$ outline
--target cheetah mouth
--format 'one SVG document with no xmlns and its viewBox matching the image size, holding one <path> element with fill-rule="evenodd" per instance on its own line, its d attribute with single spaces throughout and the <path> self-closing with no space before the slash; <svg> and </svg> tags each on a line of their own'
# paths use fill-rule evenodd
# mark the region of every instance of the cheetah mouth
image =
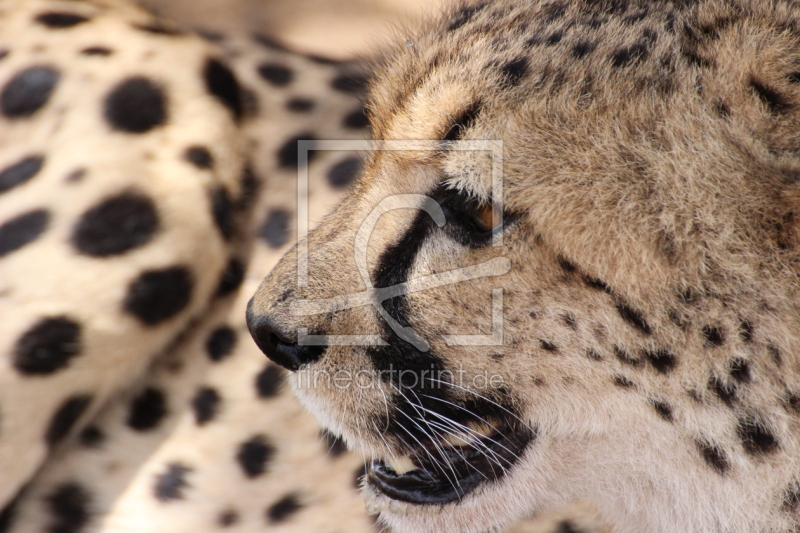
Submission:
<svg viewBox="0 0 800 533">
<path fill-rule="evenodd" d="M 417 505 L 447 504 L 457 502 L 483 484 L 496 481 L 507 473 L 522 455 L 527 447 L 536 437 L 536 430 L 527 427 L 515 429 L 507 425 L 485 425 L 473 426 L 469 435 L 451 435 L 440 441 L 422 441 L 420 446 L 410 454 L 385 460 L 374 459 L 369 466 L 366 475 L 367 485 L 381 494 L 391 499 Z"/>
</svg>

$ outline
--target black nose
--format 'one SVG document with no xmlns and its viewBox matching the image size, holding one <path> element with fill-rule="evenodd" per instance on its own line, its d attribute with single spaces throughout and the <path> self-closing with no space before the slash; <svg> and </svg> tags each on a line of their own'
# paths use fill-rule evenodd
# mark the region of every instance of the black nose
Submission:
<svg viewBox="0 0 800 533">
<path fill-rule="evenodd" d="M 290 340 L 290 335 L 286 332 L 281 330 L 269 316 L 255 316 L 252 311 L 252 299 L 247 306 L 247 325 L 251 335 L 259 348 L 270 360 L 291 371 L 296 371 L 303 365 L 319 360 L 327 346 L 313 345 L 304 345 Z"/>
</svg>

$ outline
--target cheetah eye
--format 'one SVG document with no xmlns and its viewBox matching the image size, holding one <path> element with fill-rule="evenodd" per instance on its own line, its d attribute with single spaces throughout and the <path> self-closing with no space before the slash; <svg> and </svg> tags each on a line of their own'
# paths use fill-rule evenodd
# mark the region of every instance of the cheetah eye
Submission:
<svg viewBox="0 0 800 533">
<path fill-rule="evenodd" d="M 478 208 L 469 214 L 470 215 L 476 227 L 482 232 L 491 231 L 497 224 L 496 218 L 494 215 L 494 210 L 489 202 L 476 207 Z"/>
<path fill-rule="evenodd" d="M 479 200 L 459 191 L 446 190 L 441 193 L 438 199 L 448 221 L 449 233 L 458 241 L 471 247 L 479 247 L 488 245 L 491 241 L 493 233 L 501 224 L 500 215 L 493 207 L 491 201 Z M 502 217 L 505 224 L 508 220 L 509 215 L 504 213 Z"/>
</svg>

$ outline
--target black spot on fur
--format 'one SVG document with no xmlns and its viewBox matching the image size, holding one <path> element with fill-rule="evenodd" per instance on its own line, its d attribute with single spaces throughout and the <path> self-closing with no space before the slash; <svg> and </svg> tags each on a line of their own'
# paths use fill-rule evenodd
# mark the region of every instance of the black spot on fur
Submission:
<svg viewBox="0 0 800 533">
<path fill-rule="evenodd" d="M 219 394 L 214 388 L 208 387 L 204 387 L 199 389 L 192 400 L 192 407 L 194 412 L 197 425 L 202 426 L 215 418 L 220 406 L 221 398 Z"/>
<path fill-rule="evenodd" d="M 645 350 L 643 353 L 644 358 L 661 374 L 667 374 L 676 366 L 677 362 L 675 356 L 667 349 L 661 349 L 657 350 Z"/>
<path fill-rule="evenodd" d="M 714 376 L 708 381 L 708 388 L 718 396 L 728 407 L 732 407 L 737 400 L 737 388 L 733 385 L 722 381 Z"/>
<path fill-rule="evenodd" d="M 716 446 L 706 442 L 696 441 L 696 444 L 705 462 L 720 474 L 725 474 L 730 468 L 729 462 L 727 456 L 723 450 Z"/>
<path fill-rule="evenodd" d="M 358 157 L 349 157 L 337 163 L 331 167 L 327 174 L 327 178 L 329 183 L 332 187 L 341 189 L 350 185 L 360 173 L 362 169 L 362 160 Z"/>
<path fill-rule="evenodd" d="M 286 108 L 292 111 L 297 112 L 303 113 L 312 111 L 316 105 L 316 103 L 313 99 L 307 98 L 295 97 L 290 99 L 286 103 Z"/>
<path fill-rule="evenodd" d="M 297 494 L 288 494 L 272 505 L 267 510 L 267 516 L 269 523 L 276 524 L 284 522 L 291 518 L 291 516 L 297 513 L 303 507 Z"/>
<path fill-rule="evenodd" d="M 179 462 L 173 462 L 168 464 L 165 472 L 157 476 L 155 480 L 154 493 L 155 498 L 162 502 L 167 502 L 175 500 L 180 500 L 184 498 L 184 491 L 191 487 L 186 479 L 187 475 L 193 471 L 193 469 Z"/>
<path fill-rule="evenodd" d="M 461 139 L 465 131 L 472 127 L 476 121 L 481 109 L 481 103 L 477 101 L 471 104 L 465 109 L 461 113 L 454 121 L 447 131 L 443 136 L 443 140 L 448 141 L 453 141 Z"/>
<path fill-rule="evenodd" d="M 206 343 L 206 350 L 207 354 L 212 361 L 218 362 L 226 358 L 233 350 L 236 344 L 237 338 L 236 332 L 230 326 L 222 326 L 213 331 L 209 336 Z"/>
<path fill-rule="evenodd" d="M 148 78 L 137 76 L 124 80 L 115 86 L 107 95 L 104 102 L 104 115 L 106 120 L 113 129 L 130 133 L 142 134 L 165 124 L 167 120 L 167 104 L 166 97 L 162 89 Z"/>
<path fill-rule="evenodd" d="M 593 349 L 588 349 L 586 353 L 587 357 L 591 360 L 596 361 L 602 361 L 603 359 L 602 355 L 595 350 Z"/>
<path fill-rule="evenodd" d="M 765 425 L 762 421 L 751 418 L 741 418 L 738 422 L 736 430 L 746 452 L 752 455 L 758 455 L 772 453 L 779 449 L 779 444 L 776 438 L 770 430 Z"/>
<path fill-rule="evenodd" d="M 753 328 L 750 322 L 746 321 L 741 321 L 739 329 L 739 336 L 742 341 L 748 343 L 752 341 L 753 337 Z"/>
<path fill-rule="evenodd" d="M 153 326 L 171 318 L 178 314 L 186 308 L 190 301 L 194 282 L 191 274 L 187 268 L 178 266 L 159 270 L 150 270 L 143 273 L 130 283 L 124 303 L 124 310 L 133 315 L 146 325 Z"/>
<path fill-rule="evenodd" d="M 651 328 L 641 312 L 631 307 L 624 302 L 618 301 L 616 304 L 616 309 L 623 320 L 631 325 L 645 335 L 651 336 L 652 332 Z"/>
<path fill-rule="evenodd" d="M 617 386 L 621 388 L 631 388 L 635 386 L 634 382 L 623 376 L 617 375 L 613 377 L 613 383 Z"/>
<path fill-rule="evenodd" d="M 127 425 L 131 428 L 137 431 L 148 431 L 156 428 L 167 414 L 166 397 L 162 391 L 153 387 L 149 387 L 144 390 L 135 398 L 131 402 L 127 420 Z"/>
<path fill-rule="evenodd" d="M 273 63 L 266 63 L 259 65 L 257 70 L 260 77 L 274 86 L 278 87 L 282 87 L 286 86 L 292 82 L 294 78 L 294 74 L 292 70 L 284 65 Z"/>
<path fill-rule="evenodd" d="M 764 104 L 768 107 L 771 113 L 778 114 L 784 112 L 794 106 L 790 100 L 775 89 L 764 84 L 755 78 L 750 78 L 750 87 Z"/>
<path fill-rule="evenodd" d="M 76 482 L 70 482 L 57 486 L 53 492 L 46 497 L 47 508 L 51 516 L 51 521 L 46 530 L 49 533 L 81 533 L 89 523 L 91 516 L 90 510 L 91 496 L 85 488 Z"/>
<path fill-rule="evenodd" d="M 12 253 L 33 242 L 45 231 L 49 223 L 50 215 L 48 211 L 42 209 L 32 211 L 18 216 L 0 225 L 0 258 Z"/>
<path fill-rule="evenodd" d="M 776 346 L 772 344 L 767 344 L 767 350 L 775 363 L 778 365 L 782 365 L 782 355 L 780 349 Z"/>
<path fill-rule="evenodd" d="M 134 192 L 126 192 L 107 198 L 84 213 L 76 224 L 71 237 L 71 242 L 78 252 L 95 257 L 107 257 L 121 254 L 144 245 L 150 241 L 159 228 L 159 217 L 154 204 L 150 198 L 142 194 Z"/>
<path fill-rule="evenodd" d="M 369 79 L 364 73 L 346 71 L 338 74 L 331 82 L 331 86 L 335 89 L 346 93 L 357 94 L 365 92 Z"/>
<path fill-rule="evenodd" d="M 270 247 L 274 249 L 280 248 L 288 242 L 290 238 L 290 229 L 291 213 L 285 209 L 281 208 L 274 208 L 269 213 L 259 230 L 259 235 L 266 243 Z"/>
<path fill-rule="evenodd" d="M 552 352 L 557 352 L 558 350 L 558 346 L 546 340 L 540 339 L 539 340 L 539 341 L 541 348 L 547 351 Z"/>
<path fill-rule="evenodd" d="M 555 529 L 555 533 L 583 533 L 580 529 L 576 528 L 570 520 L 563 520 L 557 524 Z"/>
<path fill-rule="evenodd" d="M 237 291 L 243 282 L 245 274 L 245 267 L 243 262 L 239 259 L 234 257 L 230 259 L 223 272 L 216 291 L 216 297 L 225 297 Z"/>
<path fill-rule="evenodd" d="M 45 441 L 51 446 L 56 444 L 64 438 L 70 431 L 77 421 L 89 406 L 93 399 L 92 395 L 76 395 L 72 396 L 65 401 L 54 414 L 51 419 L 45 434 Z"/>
<path fill-rule="evenodd" d="M 614 52 L 611 58 L 613 66 L 619 68 L 635 64 L 645 60 L 649 54 L 649 49 L 645 43 L 638 43 L 628 47 L 624 47 Z"/>
<path fill-rule="evenodd" d="M 63 12 L 46 12 L 35 17 L 36 22 L 52 29 L 61 29 L 70 28 L 88 21 L 87 17 L 75 13 Z"/>
<path fill-rule="evenodd" d="M 18 339 L 13 352 L 13 365 L 20 373 L 28 375 L 46 375 L 51 374 L 67 366 L 71 359 L 79 355 L 81 350 L 81 328 L 79 324 L 70 318 L 62 316 L 42 319 L 30 328 Z"/>
<path fill-rule="evenodd" d="M 601 280 L 595 278 L 589 277 L 584 277 L 584 282 L 591 288 L 605 292 L 611 295 L 611 289 L 606 283 Z"/>
<path fill-rule="evenodd" d="M 45 159 L 43 155 L 35 155 L 33 156 L 27 156 L 13 164 L 0 171 L 0 193 L 5 192 L 26 182 L 39 173 L 44 163 Z"/>
<path fill-rule="evenodd" d="M 60 73 L 53 68 L 44 66 L 35 66 L 24 69 L 12 77 L 6 84 L 0 94 L 0 109 L 5 116 L 10 119 L 29 117 L 45 105 L 50 98 L 60 78 Z"/>
<path fill-rule="evenodd" d="M 791 83 L 796 84 L 800 83 L 800 72 L 793 72 L 786 75 L 786 79 Z"/>
<path fill-rule="evenodd" d="M 529 60 L 525 57 L 520 57 L 510 61 L 501 67 L 501 73 L 506 83 L 511 86 L 519 85 L 522 80 L 529 72 Z"/>
<path fill-rule="evenodd" d="M 86 168 L 78 168 L 69 173 L 65 178 L 65 182 L 70 183 L 77 183 L 82 181 L 86 176 L 88 172 Z"/>
<path fill-rule="evenodd" d="M 98 46 L 94 46 L 85 48 L 80 51 L 81 54 L 87 56 L 96 56 L 105 57 L 109 56 L 113 54 L 112 50 L 106 47 Z"/>
<path fill-rule="evenodd" d="M 749 383 L 751 380 L 751 376 L 749 364 L 747 361 L 741 358 L 737 358 L 732 360 L 729 367 L 729 374 L 734 380 L 740 383 Z"/>
<path fill-rule="evenodd" d="M 299 141 L 304 140 L 311 141 L 312 145 L 306 152 L 309 164 L 316 155 L 316 150 L 312 149 L 317 138 L 310 132 L 304 132 L 287 140 L 277 152 L 278 165 L 282 168 L 287 169 L 297 169 L 299 166 L 298 156 L 299 158 Z"/>
<path fill-rule="evenodd" d="M 448 26 L 447 31 L 453 31 L 463 26 L 468 22 L 479 12 L 486 7 L 487 3 L 486 2 L 471 6 L 465 6 L 458 10 Z"/>
<path fill-rule="evenodd" d="M 567 313 L 567 314 L 560 315 L 562 319 L 567 326 L 576 331 L 577 327 L 577 326 L 575 317 L 571 314 Z"/>
<path fill-rule="evenodd" d="M 342 121 L 342 127 L 349 129 L 362 129 L 369 126 L 369 118 L 364 107 L 360 107 L 346 115 Z"/>
<path fill-rule="evenodd" d="M 245 475 L 247 477 L 252 479 L 262 475 L 266 472 L 270 461 L 274 455 L 275 451 L 274 447 L 261 435 L 256 435 L 247 441 L 241 444 L 237 452 L 236 459 Z"/>
<path fill-rule="evenodd" d="M 718 347 L 724 343 L 724 334 L 721 328 L 716 326 L 711 326 L 707 325 L 702 327 L 702 333 L 705 340 L 705 347 Z"/>
<path fill-rule="evenodd" d="M 651 399 L 650 403 L 656 411 L 664 420 L 669 422 L 673 422 L 673 412 L 671 406 L 665 402 L 657 400 Z"/>
<path fill-rule="evenodd" d="M 235 206 L 237 210 L 244 210 L 250 208 L 259 197 L 259 192 L 261 185 L 261 181 L 254 171 L 249 161 L 243 168 L 240 178 L 240 194 Z"/>
<path fill-rule="evenodd" d="M 544 16 L 544 22 L 548 24 L 560 19 L 565 15 L 567 7 L 564 2 L 555 2 L 547 4 L 543 7 L 542 12 Z"/>
<path fill-rule="evenodd" d="M 563 257 L 558 257 L 557 261 L 560 267 L 568 274 L 575 273 L 576 269 L 575 265 Z"/>
<path fill-rule="evenodd" d="M 327 430 L 328 429 L 323 429 L 320 433 L 320 437 L 327 452 L 329 457 L 335 458 L 340 456 L 347 452 L 347 448 L 343 439 Z"/>
<path fill-rule="evenodd" d="M 789 484 L 783 495 L 782 502 L 782 508 L 787 511 L 796 511 L 800 502 L 800 483 L 794 482 Z"/>
<path fill-rule="evenodd" d="M 284 375 L 282 370 L 276 364 L 268 363 L 260 373 L 256 376 L 255 383 L 256 391 L 259 398 L 271 398 L 278 395 L 284 380 Z"/>
<path fill-rule="evenodd" d="M 146 24 L 136 24 L 132 26 L 138 30 L 155 35 L 166 36 L 178 36 L 183 35 L 183 32 L 176 28 L 167 26 L 160 22 L 153 22 Z"/>
<path fill-rule="evenodd" d="M 588 41 L 581 41 L 572 47 L 571 54 L 574 58 L 580 59 L 585 57 L 592 52 L 593 52 L 596 47 L 596 43 Z"/>
<path fill-rule="evenodd" d="M 233 72 L 225 65 L 217 59 L 207 59 L 204 69 L 203 75 L 207 90 L 212 95 L 232 112 L 234 119 L 239 120 L 242 116 L 243 111 L 242 92 L 239 84 Z"/>
<path fill-rule="evenodd" d="M 794 414 L 800 414 L 800 395 L 795 393 L 787 392 L 785 397 L 782 402 L 785 408 L 790 412 Z"/>
<path fill-rule="evenodd" d="M 211 192 L 211 198 L 212 216 L 216 226 L 225 240 L 229 240 L 233 235 L 235 227 L 234 214 L 234 206 L 228 191 L 223 187 L 219 185 L 213 188 Z"/>
<path fill-rule="evenodd" d="M 21 493 L 18 493 L 16 497 L 6 504 L 0 511 L 0 533 L 8 533 L 15 521 L 16 517 L 16 512 L 18 504 L 21 499 Z"/>
<path fill-rule="evenodd" d="M 184 153 L 185 160 L 200 169 L 209 169 L 213 168 L 214 160 L 212 155 L 207 147 L 195 145 L 195 146 L 188 147 Z"/>
<path fill-rule="evenodd" d="M 616 357 L 624 364 L 630 366 L 637 367 L 641 365 L 641 361 L 637 359 L 629 352 L 625 349 L 619 346 L 614 346 L 613 350 Z"/>
<path fill-rule="evenodd" d="M 561 31 L 557 31 L 552 34 L 547 38 L 545 42 L 547 46 L 552 46 L 559 43 L 562 40 L 563 34 Z"/>
<path fill-rule="evenodd" d="M 714 101 L 714 109 L 718 116 L 723 118 L 727 118 L 730 116 L 731 112 L 730 108 L 725 102 L 721 100 Z"/>
<path fill-rule="evenodd" d="M 79 440 L 82 445 L 88 448 L 98 448 L 105 440 L 106 436 L 96 425 L 90 425 L 80 432 Z"/>
<path fill-rule="evenodd" d="M 238 512 L 234 510 L 224 510 L 219 516 L 217 522 L 219 526 L 225 528 L 234 525 L 239 522 L 240 518 Z"/>
</svg>

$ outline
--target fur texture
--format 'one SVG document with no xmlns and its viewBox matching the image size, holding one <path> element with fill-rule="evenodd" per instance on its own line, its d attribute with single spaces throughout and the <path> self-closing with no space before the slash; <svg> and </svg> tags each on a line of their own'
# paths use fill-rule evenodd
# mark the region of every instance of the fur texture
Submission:
<svg viewBox="0 0 800 533">
<path fill-rule="evenodd" d="M 395 210 L 380 218 L 367 244 L 356 236 L 365 218 L 388 196 L 405 194 L 438 195 L 445 186 L 485 205 L 492 201 L 492 165 L 485 152 L 430 150 L 374 152 L 356 189 L 308 236 L 308 283 L 298 285 L 298 252 L 292 249 L 265 280 L 251 302 L 251 328 L 257 339 L 272 331 L 291 345 L 299 327 L 315 335 L 379 335 L 387 346 L 332 345 L 305 358 L 293 380 L 301 401 L 324 423 L 354 447 L 376 458 L 420 452 L 419 440 L 440 441 L 448 430 L 434 425 L 444 414 L 458 423 L 480 419 L 510 417 L 535 430 L 535 439 L 504 476 L 445 506 L 417 505 L 392 500 L 368 484 L 367 502 L 395 532 L 473 532 L 498 530 L 517 520 L 579 501 L 591 502 L 604 526 L 615 532 L 780 532 L 798 527 L 798 431 L 799 349 L 797 208 L 800 83 L 800 9 L 795 2 L 752 0 L 648 1 L 640 0 L 558 1 L 495 1 L 463 8 L 404 41 L 375 77 L 369 102 L 374 139 L 502 140 L 502 206 L 507 218 L 501 247 L 476 243 L 455 218 L 439 229 L 418 209 Z M 389 315 L 430 343 L 428 352 L 401 338 L 369 304 L 313 314 L 298 312 L 304 304 L 367 290 L 355 259 L 364 251 L 373 285 L 388 286 L 502 257 L 510 260 L 510 272 L 412 292 L 382 303 Z M 443 335 L 492 332 L 492 289 L 502 289 L 503 342 L 493 346 L 452 346 Z M 461 371 L 466 385 L 412 385 L 378 375 L 392 365 L 425 382 L 424 369 Z M 374 376 L 371 387 L 343 388 L 321 378 L 341 372 Z M 476 376 L 499 375 L 502 387 L 478 386 Z M 457 209 L 476 214 L 465 200 Z"/>
</svg>

